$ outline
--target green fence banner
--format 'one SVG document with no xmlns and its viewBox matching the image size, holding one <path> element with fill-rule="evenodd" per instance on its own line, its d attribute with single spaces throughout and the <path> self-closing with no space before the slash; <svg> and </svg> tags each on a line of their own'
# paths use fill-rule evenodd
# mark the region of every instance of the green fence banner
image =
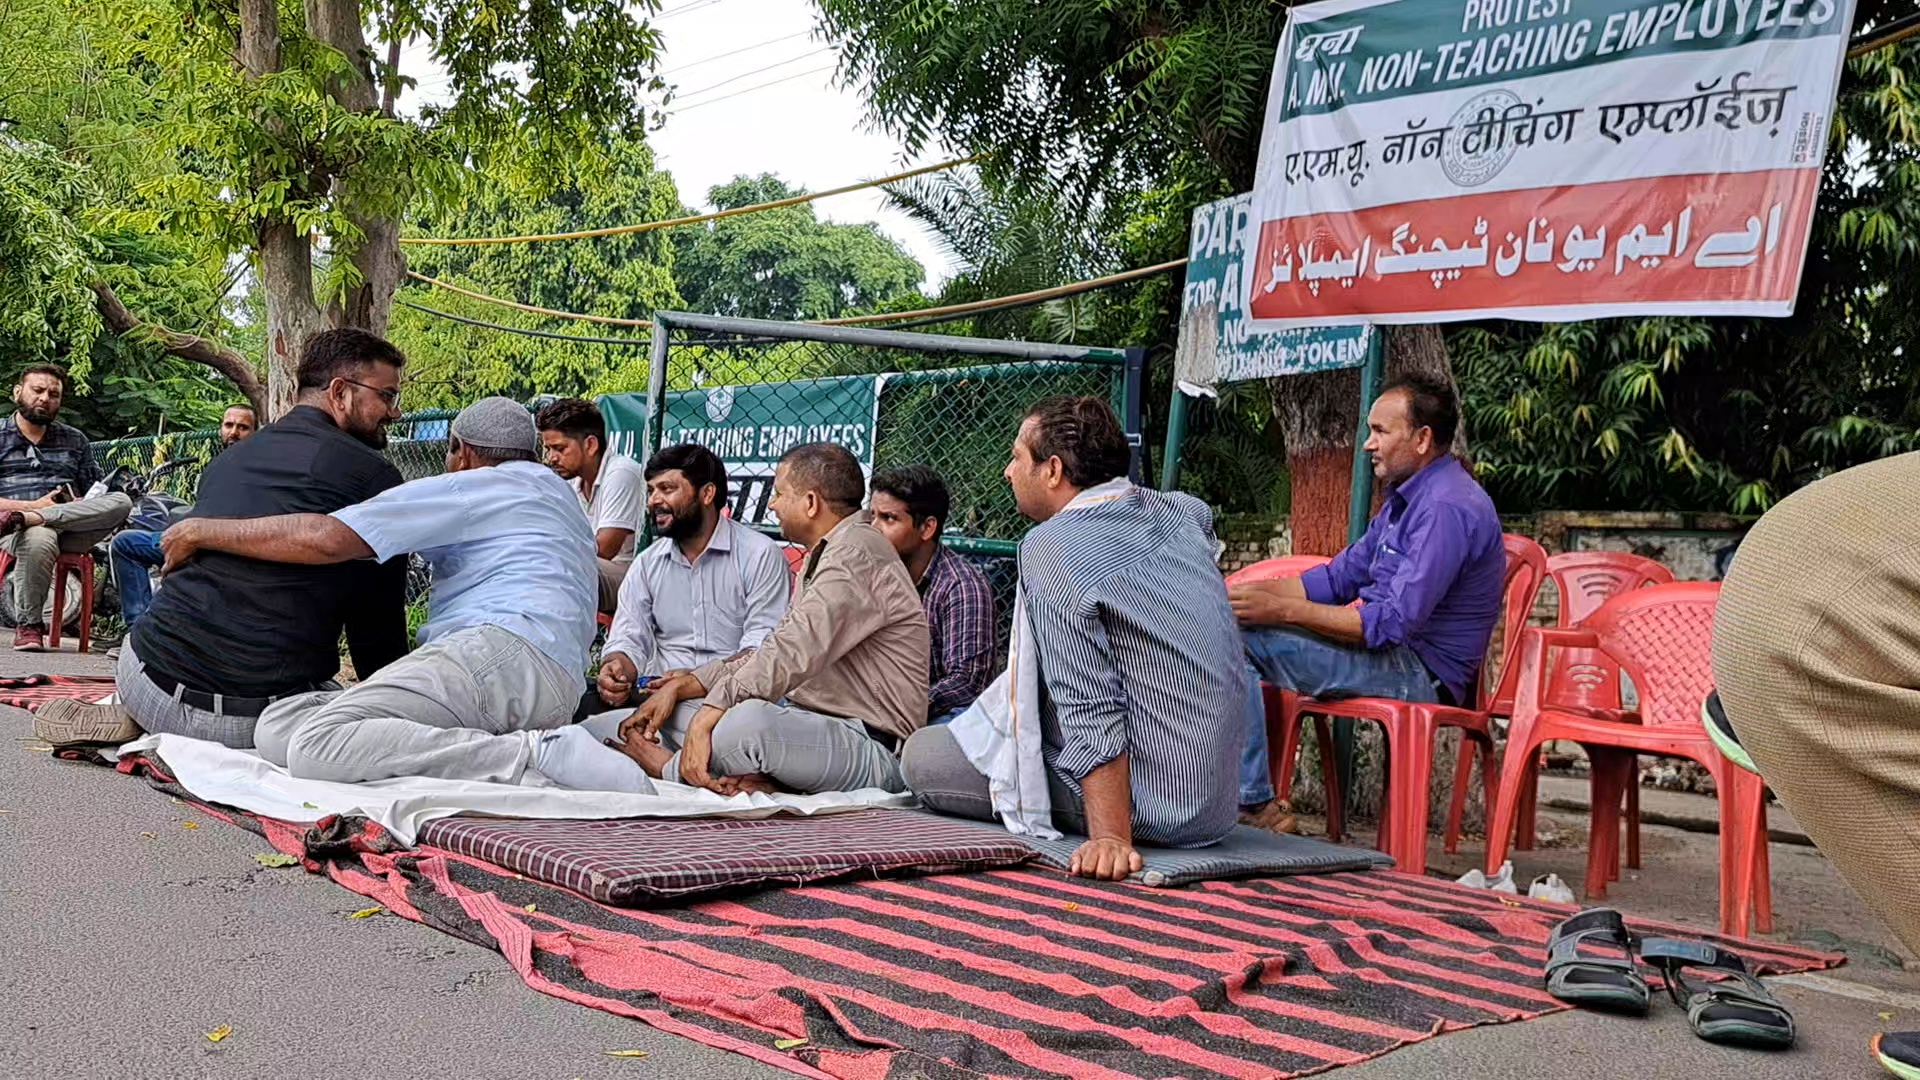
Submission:
<svg viewBox="0 0 1920 1080">
<path fill-rule="evenodd" d="M 776 461 L 792 446 L 819 441 L 836 443 L 852 451 L 869 477 L 872 471 L 880 385 L 886 376 L 865 375 L 672 391 L 666 393 L 662 446 L 693 442 L 711 448 L 726 464 L 734 519 L 760 525 L 772 520 L 767 508 Z M 612 450 L 639 459 L 646 418 L 646 395 L 637 393 L 604 396 L 599 403 L 607 423 Z"/>
</svg>

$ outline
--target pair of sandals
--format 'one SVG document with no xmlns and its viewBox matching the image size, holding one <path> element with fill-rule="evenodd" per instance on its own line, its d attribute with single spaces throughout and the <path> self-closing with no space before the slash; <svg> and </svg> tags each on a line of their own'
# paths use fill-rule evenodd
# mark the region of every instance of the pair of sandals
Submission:
<svg viewBox="0 0 1920 1080">
<path fill-rule="evenodd" d="M 1718 1043 L 1766 1049 L 1790 1048 L 1796 1038 L 1793 1016 L 1748 968 L 1742 957 L 1709 943 L 1660 937 L 1634 938 L 1619 913 L 1606 907 L 1581 912 L 1553 929 L 1545 975 L 1548 993 L 1572 1005 L 1639 1015 L 1648 1013 L 1652 995 L 1639 967 L 1643 963 L 1659 972 L 1672 1002 L 1686 1010 L 1690 1026 L 1699 1038 Z M 1618 952 L 1619 956 L 1581 952 L 1582 946 Z"/>
</svg>

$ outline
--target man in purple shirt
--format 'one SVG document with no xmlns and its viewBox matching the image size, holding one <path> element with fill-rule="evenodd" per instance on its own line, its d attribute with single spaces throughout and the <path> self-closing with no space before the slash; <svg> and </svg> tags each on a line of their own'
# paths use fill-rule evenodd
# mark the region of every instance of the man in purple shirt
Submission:
<svg viewBox="0 0 1920 1080">
<path fill-rule="evenodd" d="M 901 555 L 921 595 L 932 638 L 928 718 L 930 725 L 949 722 L 983 693 L 995 674 L 995 618 L 993 594 L 984 574 L 963 557 L 942 546 L 942 532 L 950 512 L 950 493 L 943 478 L 929 466 L 912 465 L 874 473 L 870 485 L 871 521 Z"/>
<path fill-rule="evenodd" d="M 1453 704 L 1466 702 L 1500 611 L 1505 562 L 1501 525 L 1491 499 L 1450 451 L 1458 425 L 1458 409 L 1450 386 L 1411 375 L 1391 381 L 1369 410 L 1366 449 L 1387 495 L 1364 536 L 1325 565 L 1296 578 L 1255 583 L 1230 589 L 1230 601 L 1241 622 L 1250 672 L 1273 685 L 1322 699 L 1364 696 Z M 1239 775 L 1243 821 L 1274 828 L 1290 816 L 1270 786 L 1264 704 L 1256 680 L 1251 677 L 1247 713 L 1249 739 Z"/>
</svg>

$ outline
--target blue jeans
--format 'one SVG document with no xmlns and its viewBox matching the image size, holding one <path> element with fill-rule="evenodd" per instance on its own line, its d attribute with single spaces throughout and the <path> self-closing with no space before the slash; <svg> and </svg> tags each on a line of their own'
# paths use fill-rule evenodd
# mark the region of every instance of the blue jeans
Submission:
<svg viewBox="0 0 1920 1080">
<path fill-rule="evenodd" d="M 148 570 L 163 565 L 164 559 L 160 545 L 160 533 L 151 531 L 127 530 L 114 536 L 109 547 L 111 567 L 120 599 L 123 621 L 130 628 L 152 605 L 152 588 Z"/>
<path fill-rule="evenodd" d="M 1417 654 L 1402 644 L 1383 649 L 1341 643 L 1295 627 L 1245 629 L 1242 636 L 1248 663 L 1247 742 L 1240 769 L 1240 804 L 1253 807 L 1276 797 L 1270 778 L 1266 717 L 1260 681 L 1315 698 L 1383 697 L 1416 702 L 1438 701 L 1434 680 Z"/>
</svg>

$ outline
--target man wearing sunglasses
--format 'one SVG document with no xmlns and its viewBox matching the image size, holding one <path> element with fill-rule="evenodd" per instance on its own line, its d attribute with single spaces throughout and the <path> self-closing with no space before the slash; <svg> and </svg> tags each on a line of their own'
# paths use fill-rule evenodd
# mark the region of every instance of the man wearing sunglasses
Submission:
<svg viewBox="0 0 1920 1080">
<path fill-rule="evenodd" d="M 15 651 L 40 651 L 44 648 L 47 599 L 59 555 L 87 551 L 128 518 L 132 504 L 126 495 L 115 492 L 85 497 L 103 476 L 84 433 L 56 419 L 65 396 L 65 371 L 51 363 L 29 366 L 14 385 L 15 413 L 0 423 L 0 551 L 12 556 L 12 567 L 1 587 L 11 587 L 17 624 L 12 646 Z"/>
<path fill-rule="evenodd" d="M 214 740 L 234 747 L 252 747 L 257 717 L 280 698 L 334 686 L 340 637 L 344 629 L 356 673 L 364 679 L 406 653 L 405 559 L 305 566 L 211 552 L 173 571 L 122 646 L 116 674 L 123 707 L 67 705 L 37 714 L 36 733 L 55 743 L 125 741 L 143 730 Z M 249 519 L 297 513 L 325 514 L 362 502 L 401 483 L 402 477 L 383 454 L 387 425 L 398 418 L 403 354 L 388 341 L 360 329 L 320 331 L 306 340 L 297 369 L 295 406 L 275 422 L 222 452 L 207 465 L 190 518 Z"/>
</svg>

